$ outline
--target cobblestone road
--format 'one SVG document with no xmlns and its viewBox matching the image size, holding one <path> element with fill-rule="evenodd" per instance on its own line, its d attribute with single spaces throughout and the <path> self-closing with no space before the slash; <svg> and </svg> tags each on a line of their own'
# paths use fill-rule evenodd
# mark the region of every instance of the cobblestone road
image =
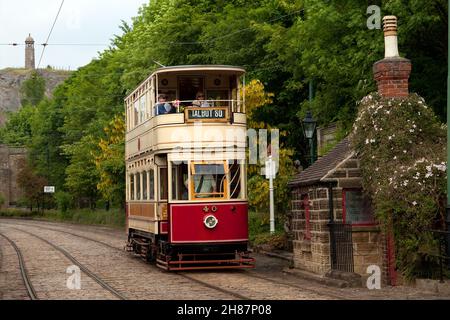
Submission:
<svg viewBox="0 0 450 320">
<path fill-rule="evenodd" d="M 226 299 L 279 299 L 283 300 L 352 299 L 430 299 L 450 297 L 436 296 L 431 292 L 424 292 L 408 287 L 385 288 L 371 291 L 360 288 L 333 288 L 281 272 L 287 265 L 287 261 L 256 254 L 257 266 L 255 270 L 206 271 L 175 273 L 166 272 L 122 250 L 127 239 L 124 231 L 111 228 L 27 220 L 0 219 L 0 233 L 13 241 L 21 252 L 29 278 L 35 290 L 38 299 L 171 299 L 217 300 Z M 12 245 L 4 238 L 0 236 L 0 299 L 29 299 L 19 268 L 19 258 Z M 66 283 L 71 274 L 66 272 L 68 267 L 74 265 L 74 260 L 81 268 L 81 290 L 68 290 Z"/>
</svg>

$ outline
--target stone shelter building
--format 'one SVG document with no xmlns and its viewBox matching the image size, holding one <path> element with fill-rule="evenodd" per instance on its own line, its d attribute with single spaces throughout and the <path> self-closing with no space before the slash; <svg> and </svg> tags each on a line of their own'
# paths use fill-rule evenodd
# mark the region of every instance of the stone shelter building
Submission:
<svg viewBox="0 0 450 320">
<path fill-rule="evenodd" d="M 22 196 L 23 192 L 19 187 L 17 182 L 17 178 L 20 167 L 20 163 L 26 159 L 26 148 L 14 148 L 3 145 L 0 145 L 0 196 L 4 201 L 0 208 L 10 207 L 14 207 Z"/>
<path fill-rule="evenodd" d="M 342 273 L 351 273 L 359 275 L 363 278 L 368 277 L 368 267 L 374 265 L 380 268 L 383 283 L 395 285 L 396 279 L 394 247 L 392 237 L 384 233 L 374 219 L 372 207 L 369 199 L 362 190 L 361 163 L 351 148 L 348 137 L 338 143 L 331 151 L 305 170 L 296 175 L 289 184 L 292 195 L 292 222 L 294 262 L 294 267 L 322 275 L 330 275 Z M 411 70 L 411 62 L 407 59 L 399 57 L 397 45 L 397 21 L 395 16 L 388 16 L 383 18 L 385 38 L 385 58 L 375 63 L 373 70 L 379 93 L 387 97 L 405 97 L 409 95 L 408 81 Z"/>
</svg>

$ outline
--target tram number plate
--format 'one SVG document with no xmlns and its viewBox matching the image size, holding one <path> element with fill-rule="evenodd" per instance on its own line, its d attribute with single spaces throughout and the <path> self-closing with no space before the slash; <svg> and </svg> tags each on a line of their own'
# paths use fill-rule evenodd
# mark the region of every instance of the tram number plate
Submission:
<svg viewBox="0 0 450 320">
<path fill-rule="evenodd" d="M 226 108 L 187 108 L 186 111 L 186 119 L 188 122 L 191 121 L 203 121 L 201 120 L 209 121 L 213 120 L 214 121 L 221 121 L 226 122 L 228 119 L 228 109 Z"/>
</svg>

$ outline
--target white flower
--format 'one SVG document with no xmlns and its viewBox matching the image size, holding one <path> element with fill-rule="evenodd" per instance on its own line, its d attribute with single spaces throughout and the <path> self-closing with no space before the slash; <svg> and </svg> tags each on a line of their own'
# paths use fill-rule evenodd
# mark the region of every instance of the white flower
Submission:
<svg viewBox="0 0 450 320">
<path fill-rule="evenodd" d="M 408 152 L 405 150 L 403 150 L 403 153 L 406 154 Z"/>
<path fill-rule="evenodd" d="M 385 113 L 389 115 L 390 114 L 390 110 L 386 110 Z"/>
<path fill-rule="evenodd" d="M 365 143 L 368 144 L 369 144 L 369 139 L 366 139 Z"/>
<path fill-rule="evenodd" d="M 416 203 L 418 202 L 414 201 L 411 203 L 415 206 L 418 204 Z"/>
<path fill-rule="evenodd" d="M 388 136 L 388 140 L 392 140 L 392 136 Z"/>
<path fill-rule="evenodd" d="M 371 143 L 375 143 L 377 141 L 375 139 L 371 139 L 370 141 Z"/>
<path fill-rule="evenodd" d="M 416 130 L 413 129 L 410 129 L 409 132 L 412 133 Z"/>
<path fill-rule="evenodd" d="M 397 156 L 394 156 L 393 160 L 396 160 L 397 158 Z"/>
</svg>

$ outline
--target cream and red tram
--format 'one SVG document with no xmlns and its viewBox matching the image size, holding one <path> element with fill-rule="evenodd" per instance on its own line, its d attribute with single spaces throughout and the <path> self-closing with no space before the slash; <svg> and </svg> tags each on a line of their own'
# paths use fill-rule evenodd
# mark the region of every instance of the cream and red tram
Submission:
<svg viewBox="0 0 450 320">
<path fill-rule="evenodd" d="M 254 268 L 254 259 L 248 256 L 248 209 L 246 189 L 246 169 L 245 165 L 246 129 L 244 78 L 245 70 L 239 67 L 215 65 L 211 66 L 185 66 L 163 67 L 155 71 L 125 99 L 127 132 L 126 137 L 126 207 L 128 242 L 127 248 L 168 270 L 223 268 Z M 167 113 L 160 113 L 157 105 L 160 95 L 165 95 L 170 106 Z M 203 93 L 204 97 L 199 107 L 197 93 Z"/>
</svg>

